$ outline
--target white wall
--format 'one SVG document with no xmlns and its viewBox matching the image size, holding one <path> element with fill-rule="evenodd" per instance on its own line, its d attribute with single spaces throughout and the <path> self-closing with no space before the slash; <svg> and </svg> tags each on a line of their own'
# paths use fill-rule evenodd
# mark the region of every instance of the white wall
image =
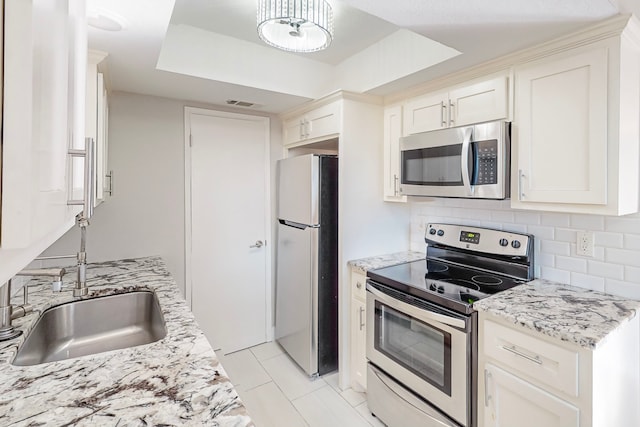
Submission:
<svg viewBox="0 0 640 427">
<path fill-rule="evenodd" d="M 536 240 L 535 247 L 536 277 L 640 300 L 640 213 L 619 217 L 608 217 L 596 215 L 564 214 L 510 209 L 508 201 L 497 201 L 450 199 L 426 199 L 423 203 L 414 198 L 412 204 L 411 227 L 411 249 L 424 251 L 424 225 L 429 222 L 459 223 L 533 234 Z M 576 233 L 580 230 L 594 231 L 594 257 L 576 256 Z"/>
<path fill-rule="evenodd" d="M 185 273 L 184 254 L 184 186 L 184 109 L 185 105 L 222 110 L 221 108 L 163 98 L 116 92 L 110 97 L 109 136 L 109 168 L 114 171 L 114 195 L 97 208 L 87 230 L 87 258 L 89 262 L 155 255 L 161 256 L 184 294 L 184 277 Z M 80 239 L 78 227 L 74 227 L 42 254 L 44 255 L 72 254 L 78 251 Z M 272 151 L 272 157 L 282 156 L 279 127 L 272 122 L 272 146 L 276 145 Z"/>
</svg>

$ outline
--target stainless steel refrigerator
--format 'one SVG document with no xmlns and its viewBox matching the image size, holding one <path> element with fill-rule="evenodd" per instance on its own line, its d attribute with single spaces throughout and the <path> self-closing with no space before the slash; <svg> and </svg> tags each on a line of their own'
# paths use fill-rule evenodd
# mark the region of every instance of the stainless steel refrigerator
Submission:
<svg viewBox="0 0 640 427">
<path fill-rule="evenodd" d="M 278 242 L 277 246 L 275 328 L 276 340 L 309 376 L 323 375 L 338 368 L 338 199 L 338 158 L 334 156 L 318 155 L 304 155 L 278 161 Z"/>
</svg>

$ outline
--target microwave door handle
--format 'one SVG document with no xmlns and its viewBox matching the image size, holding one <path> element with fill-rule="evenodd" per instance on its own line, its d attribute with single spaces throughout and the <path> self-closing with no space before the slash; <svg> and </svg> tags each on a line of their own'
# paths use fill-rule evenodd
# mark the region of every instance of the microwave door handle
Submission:
<svg viewBox="0 0 640 427">
<path fill-rule="evenodd" d="M 471 184 L 469 172 L 469 149 L 470 143 L 472 136 L 473 127 L 469 127 L 464 129 L 464 137 L 462 145 L 461 160 L 461 168 L 463 185 L 467 189 L 468 195 L 472 196 L 474 193 L 474 188 Z"/>
</svg>

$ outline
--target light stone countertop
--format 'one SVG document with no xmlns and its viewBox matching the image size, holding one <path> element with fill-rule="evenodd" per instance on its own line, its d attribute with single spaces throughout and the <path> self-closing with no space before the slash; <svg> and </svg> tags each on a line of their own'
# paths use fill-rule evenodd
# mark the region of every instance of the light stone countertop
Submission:
<svg viewBox="0 0 640 427">
<path fill-rule="evenodd" d="M 608 335 L 624 323 L 634 318 L 640 310 L 640 301 L 627 300 L 620 297 L 540 279 L 537 279 L 528 283 L 515 287 L 474 303 L 473 307 L 477 310 L 489 313 L 510 322 L 561 340 L 572 343 L 587 349 L 595 349 L 605 340 Z"/>
<path fill-rule="evenodd" d="M 370 257 L 348 261 L 348 265 L 355 271 L 364 274 L 369 270 L 374 269 L 387 267 L 408 262 L 425 259 L 425 253 L 416 251 L 405 251 L 394 253 Z"/>
<path fill-rule="evenodd" d="M 73 285 L 75 268 L 68 269 L 62 293 L 53 294 L 49 283 L 30 288 L 30 302 L 38 312 L 16 320 L 13 324 L 26 331 L 20 338 L 0 343 L 0 426 L 68 425 L 81 426 L 200 426 L 241 427 L 254 425 L 228 377 L 189 309 L 174 281 L 159 256 L 90 264 L 87 273 L 90 290 L 89 297 L 123 292 L 123 288 L 151 289 L 157 294 L 166 324 L 167 334 L 163 339 L 151 344 L 71 359 L 32 366 L 14 366 L 10 364 L 18 347 L 42 311 L 50 306 L 73 300 L 71 293 Z M 21 301 L 23 293 L 18 293 L 13 302 Z"/>
</svg>

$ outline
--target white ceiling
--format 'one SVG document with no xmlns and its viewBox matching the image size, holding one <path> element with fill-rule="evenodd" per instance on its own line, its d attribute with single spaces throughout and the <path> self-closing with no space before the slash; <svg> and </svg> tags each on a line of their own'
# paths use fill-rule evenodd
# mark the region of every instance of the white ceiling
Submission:
<svg viewBox="0 0 640 427">
<path fill-rule="evenodd" d="M 89 47 L 109 52 L 107 63 L 110 89 L 222 105 L 228 98 L 256 103 L 255 111 L 280 112 L 336 89 L 342 89 L 384 95 L 537 43 L 619 13 L 635 13 L 640 16 L 640 2 L 636 0 L 342 0 L 331 0 L 335 17 L 335 40 L 326 51 L 309 54 L 290 54 L 267 46 L 259 40 L 255 27 L 257 0 L 87 0 L 88 15 L 109 13 L 122 19 L 126 28 L 118 33 L 89 27 Z"/>
</svg>

